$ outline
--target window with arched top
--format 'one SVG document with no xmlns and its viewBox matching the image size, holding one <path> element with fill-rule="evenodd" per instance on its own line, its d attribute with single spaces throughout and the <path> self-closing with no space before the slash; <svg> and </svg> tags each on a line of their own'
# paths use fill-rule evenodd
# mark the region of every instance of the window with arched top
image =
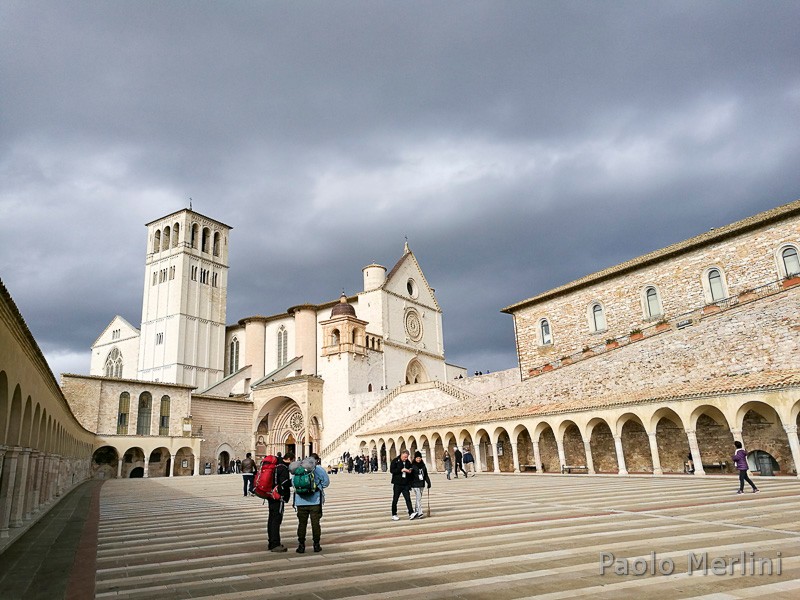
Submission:
<svg viewBox="0 0 800 600">
<path fill-rule="evenodd" d="M 542 345 L 547 345 L 552 344 L 552 337 L 550 325 L 548 319 L 541 319 L 539 326 L 540 340 Z"/>
<path fill-rule="evenodd" d="M 656 318 L 663 315 L 663 310 L 658 291 L 654 286 L 648 286 L 644 291 L 644 296 L 645 318 Z"/>
<path fill-rule="evenodd" d="M 595 303 L 591 306 L 590 315 L 590 325 L 593 332 L 602 332 L 607 330 L 607 323 L 603 307 L 600 303 Z"/>
<path fill-rule="evenodd" d="M 211 231 L 208 227 L 202 229 L 201 252 L 207 253 L 210 251 L 211 235 Z"/>
<path fill-rule="evenodd" d="M 179 239 L 180 225 L 177 221 L 173 226 L 172 243 L 172 248 L 177 247 Z"/>
<path fill-rule="evenodd" d="M 108 354 L 105 364 L 105 376 L 111 378 L 122 378 L 122 371 L 123 363 L 121 351 L 115 346 Z"/>
<path fill-rule="evenodd" d="M 800 274 L 800 259 L 798 256 L 798 251 L 796 247 L 792 246 L 787 246 L 781 253 L 781 259 L 783 267 L 783 271 L 782 275 L 789 277 Z"/>
<path fill-rule="evenodd" d="M 711 302 L 715 302 L 723 299 L 726 297 L 721 273 L 719 269 L 714 268 L 709 270 L 707 277 Z"/>
<path fill-rule="evenodd" d="M 373 391 L 373 387 L 371 383 L 369 383 L 368 386 L 368 392 L 372 392 Z"/>
<path fill-rule="evenodd" d="M 199 232 L 199 225 L 195 223 L 191 227 L 191 247 L 196 250 L 198 246 Z"/>
<path fill-rule="evenodd" d="M 219 232 L 215 232 L 213 238 L 213 255 L 215 256 L 219 256 L 220 254 L 220 242 L 221 236 Z"/>
<path fill-rule="evenodd" d="M 170 435 L 169 434 L 170 400 L 169 396 L 163 395 L 161 399 L 159 425 L 159 435 L 164 436 Z"/>
<path fill-rule="evenodd" d="M 279 368 L 288 362 L 288 332 L 282 324 L 277 333 L 277 361 Z"/>
<path fill-rule="evenodd" d="M 234 373 L 239 370 L 239 341 L 237 337 L 234 337 L 230 343 L 229 364 L 229 372 L 230 374 Z"/>
<path fill-rule="evenodd" d="M 127 391 L 120 394 L 118 412 L 117 435 L 128 435 L 128 417 L 130 410 L 130 395 Z"/>
<path fill-rule="evenodd" d="M 332 341 L 332 345 L 337 346 L 340 344 L 340 333 L 338 329 L 334 329 L 331 333 Z"/>
<path fill-rule="evenodd" d="M 152 401 L 152 395 L 148 392 L 145 391 L 140 394 L 139 399 L 137 421 L 137 435 L 150 435 L 151 423 Z"/>
<path fill-rule="evenodd" d="M 162 244 L 162 251 L 167 251 L 170 247 L 170 240 L 171 230 L 169 226 L 166 226 L 163 231 Z"/>
<path fill-rule="evenodd" d="M 155 253 L 160 251 L 161 247 L 161 230 L 156 230 L 154 234 L 153 245 L 152 253 L 153 252 Z"/>
</svg>

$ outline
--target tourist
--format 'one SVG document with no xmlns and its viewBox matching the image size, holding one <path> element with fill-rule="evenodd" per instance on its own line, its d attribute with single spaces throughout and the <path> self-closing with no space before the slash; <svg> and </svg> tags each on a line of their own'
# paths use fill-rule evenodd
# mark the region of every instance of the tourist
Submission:
<svg viewBox="0 0 800 600">
<path fill-rule="evenodd" d="M 298 524 L 297 536 L 298 542 L 297 553 L 301 554 L 305 552 L 305 543 L 308 520 L 311 518 L 313 548 L 315 552 L 321 552 L 321 527 L 320 522 L 323 514 L 324 494 L 324 488 L 329 486 L 330 480 L 324 469 L 319 466 L 320 459 L 317 454 L 313 453 L 300 463 L 308 470 L 313 470 L 317 490 L 308 496 L 298 494 L 295 489 L 294 502 L 297 510 Z"/>
<path fill-rule="evenodd" d="M 452 462 L 449 453 L 445 450 L 443 457 L 443 467 L 446 473 L 447 479 L 450 480 L 451 478 L 452 466 Z"/>
<path fill-rule="evenodd" d="M 397 514 L 397 505 L 400 494 L 404 498 L 408 511 L 409 519 L 413 519 L 415 514 L 412 508 L 409 489 L 411 482 L 412 465 L 408 458 L 409 454 L 408 450 L 403 449 L 400 455 L 393 460 L 390 465 L 391 481 L 393 485 L 393 497 L 391 509 L 392 513 L 392 520 L 396 521 L 400 519 Z"/>
<path fill-rule="evenodd" d="M 757 493 L 760 491 L 752 481 L 748 474 L 748 466 L 746 452 L 741 441 L 736 440 L 734 443 L 736 450 L 733 456 L 733 461 L 739 473 L 739 489 L 737 494 L 744 494 L 744 483 L 747 482 L 751 486 L 753 493 Z"/>
<path fill-rule="evenodd" d="M 236 459 L 235 463 L 236 469 L 236 473 L 238 474 L 242 473 L 242 464 L 240 459 Z"/>
<path fill-rule="evenodd" d="M 289 464 L 294 460 L 295 456 L 293 452 L 289 449 L 281 458 L 276 466 L 274 475 L 275 479 L 275 484 L 278 488 L 282 497 L 278 499 L 267 498 L 268 508 L 269 511 L 268 516 L 267 531 L 268 535 L 268 550 L 274 552 L 286 552 L 287 548 L 281 543 L 280 530 L 284 513 L 285 503 L 289 500 L 291 491 L 290 482 Z"/>
<path fill-rule="evenodd" d="M 430 489 L 431 485 L 431 481 L 428 475 L 427 467 L 423 459 L 421 452 L 416 451 L 414 455 L 414 460 L 412 463 L 411 486 L 415 494 L 415 518 L 420 519 L 424 517 L 422 506 L 422 501 L 423 491 L 425 488 Z"/>
<path fill-rule="evenodd" d="M 241 462 L 241 467 L 243 479 L 243 494 L 245 498 L 249 495 L 254 496 L 253 488 L 256 464 L 252 457 L 251 453 L 248 452 L 244 461 Z"/>
<path fill-rule="evenodd" d="M 454 448 L 455 469 L 455 478 L 459 478 L 458 477 L 459 470 L 463 473 L 465 478 L 467 477 L 467 474 L 463 467 L 462 458 L 462 454 L 456 445 Z"/>
<path fill-rule="evenodd" d="M 473 478 L 476 473 L 475 469 L 474 460 L 473 456 L 469 449 L 465 449 L 465 451 L 463 455 L 463 459 L 465 476 L 469 476 L 468 475 L 471 470 Z"/>
</svg>

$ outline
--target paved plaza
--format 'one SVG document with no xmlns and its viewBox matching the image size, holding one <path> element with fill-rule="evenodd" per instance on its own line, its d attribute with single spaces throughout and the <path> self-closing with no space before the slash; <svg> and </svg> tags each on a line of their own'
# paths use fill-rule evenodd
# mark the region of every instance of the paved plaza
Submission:
<svg viewBox="0 0 800 600">
<path fill-rule="evenodd" d="M 442 474 L 432 474 L 431 518 L 390 521 L 391 486 L 387 475 L 342 475 L 332 476 L 323 521 L 322 553 L 295 554 L 295 514 L 289 506 L 281 535 L 290 551 L 283 554 L 267 553 L 265 530 L 267 510 L 260 499 L 242 497 L 240 475 L 106 481 L 100 489 L 95 598 L 156 599 L 207 598 L 234 599 L 257 598 L 473 598 L 704 598 L 710 600 L 768 597 L 800 598 L 800 482 L 787 478 L 758 479 L 764 492 L 738 496 L 736 477 L 644 477 L 481 474 L 474 478 L 446 481 Z M 772 574 L 750 574 L 772 568 Z M 600 575 L 602 561 L 608 565 Z"/>
</svg>

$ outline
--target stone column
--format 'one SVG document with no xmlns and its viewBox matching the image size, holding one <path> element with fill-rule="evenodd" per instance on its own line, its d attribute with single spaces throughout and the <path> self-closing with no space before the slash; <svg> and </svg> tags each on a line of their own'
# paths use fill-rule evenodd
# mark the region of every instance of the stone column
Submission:
<svg viewBox="0 0 800 600">
<path fill-rule="evenodd" d="M 27 478 L 27 488 L 25 492 L 25 501 L 23 518 L 25 521 L 30 520 L 31 516 L 34 511 L 34 504 L 35 490 L 37 478 L 37 470 L 39 462 L 38 460 L 40 453 L 38 450 L 32 450 L 29 465 L 29 474 Z"/>
<path fill-rule="evenodd" d="M 22 527 L 24 516 L 25 496 L 28 480 L 28 471 L 30 460 L 31 448 L 21 448 L 19 454 L 19 459 L 17 463 L 17 471 L 14 489 L 10 519 L 10 527 Z"/>
<path fill-rule="evenodd" d="M 565 465 L 566 465 L 565 453 L 562 440 L 556 439 L 557 446 L 557 450 L 559 461 L 559 469 Z"/>
<path fill-rule="evenodd" d="M 119 456 L 118 461 L 117 474 L 117 478 L 120 479 L 122 478 L 122 472 L 123 462 L 124 456 Z"/>
<path fill-rule="evenodd" d="M 622 440 L 621 436 L 613 436 L 617 456 L 619 475 L 627 475 L 628 472 L 626 468 L 625 460 L 623 451 Z"/>
<path fill-rule="evenodd" d="M 41 488 L 43 479 L 44 461 L 44 452 L 37 452 L 36 461 L 35 475 L 33 487 L 31 495 L 32 495 L 32 514 L 38 513 L 40 509 L 41 499 Z"/>
<path fill-rule="evenodd" d="M 695 475 L 705 475 L 702 463 L 702 458 L 700 452 L 695 430 L 685 429 L 686 432 L 694 466 Z"/>
<path fill-rule="evenodd" d="M 497 444 L 494 444 L 492 457 L 493 455 L 493 466 L 495 474 L 500 472 L 499 457 L 498 447 Z"/>
<path fill-rule="evenodd" d="M 657 441 L 657 436 L 656 432 L 648 432 L 648 436 L 649 440 L 651 455 L 653 466 L 653 475 L 663 475 L 663 471 L 660 462 L 660 458 L 658 450 Z"/>
<path fill-rule="evenodd" d="M 798 438 L 798 427 L 795 425 L 784 425 L 785 432 L 786 431 L 795 467 L 796 475 L 800 478 L 800 441 Z"/>
<path fill-rule="evenodd" d="M 143 474 L 143 478 L 149 478 L 149 459 L 146 455 L 144 461 Z"/>
<path fill-rule="evenodd" d="M 3 477 L 0 483 L 0 538 L 8 538 L 11 514 L 13 494 L 14 493 L 18 459 L 21 448 L 17 447 L 10 447 L 5 452 L 3 464 Z"/>
<path fill-rule="evenodd" d="M 171 459 L 170 460 L 170 465 L 168 471 L 168 477 L 174 477 L 175 465 L 176 454 L 170 454 Z"/>
<path fill-rule="evenodd" d="M 539 441 L 532 441 L 532 445 L 534 454 L 534 462 L 536 469 L 536 473 L 539 474 L 543 472 L 540 452 Z"/>
<path fill-rule="evenodd" d="M 518 452 L 518 442 L 511 442 L 512 455 L 513 465 L 513 473 L 520 473 L 520 462 Z"/>
<path fill-rule="evenodd" d="M 590 445 L 590 441 L 584 441 L 585 456 L 585 460 L 589 475 L 590 474 L 595 474 L 595 471 L 593 463 L 593 459 Z"/>
<path fill-rule="evenodd" d="M 479 444 L 474 444 L 473 442 L 472 446 L 474 462 L 473 463 L 473 468 L 475 473 L 481 472 L 483 471 L 482 466 L 482 461 Z"/>
<path fill-rule="evenodd" d="M 196 455 L 195 454 L 194 461 L 194 467 L 195 465 L 193 476 L 199 476 L 200 472 L 200 457 Z"/>
<path fill-rule="evenodd" d="M 734 441 L 738 441 L 742 443 L 744 446 L 744 443 L 742 435 L 742 431 L 741 429 L 737 429 L 731 428 L 730 430 L 733 436 L 734 440 Z"/>
<path fill-rule="evenodd" d="M 64 461 L 63 456 L 57 455 L 55 458 L 55 484 L 54 489 L 55 497 L 61 496 L 63 489 L 62 466 Z"/>
<path fill-rule="evenodd" d="M 42 471 L 40 475 L 39 494 L 38 502 L 40 507 L 45 505 L 49 502 L 47 495 L 49 482 L 50 454 L 44 453 L 43 460 Z"/>
</svg>

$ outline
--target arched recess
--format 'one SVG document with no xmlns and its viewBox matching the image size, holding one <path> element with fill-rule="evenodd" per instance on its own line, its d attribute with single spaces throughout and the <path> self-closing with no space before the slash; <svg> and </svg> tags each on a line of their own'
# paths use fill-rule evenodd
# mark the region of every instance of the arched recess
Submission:
<svg viewBox="0 0 800 600">
<path fill-rule="evenodd" d="M 544 422 L 537 425 L 534 431 L 533 441 L 538 442 L 543 472 L 559 473 L 561 468 L 555 434 L 553 429 L 549 423 Z"/>
<path fill-rule="evenodd" d="M 9 417 L 8 430 L 6 437 L 8 447 L 18 446 L 20 442 L 20 435 L 22 424 L 22 395 L 20 386 L 18 384 L 14 390 L 12 398 Z"/>
<path fill-rule="evenodd" d="M 515 470 L 513 451 L 511 445 L 511 438 L 507 431 L 504 427 L 499 427 L 494 430 L 493 437 L 497 440 L 495 444 L 494 449 L 497 455 L 499 468 L 499 472 L 514 472 Z"/>
<path fill-rule="evenodd" d="M 565 420 L 560 424 L 559 429 L 562 433 L 562 441 L 566 465 L 587 465 L 585 449 L 581 432 L 579 428 L 575 422 L 571 420 Z"/>
<path fill-rule="evenodd" d="M 9 415 L 8 381 L 5 371 L 0 370 L 0 444 L 4 445 L 8 443 L 8 439 L 6 434 L 8 425 Z"/>
<path fill-rule="evenodd" d="M 626 468 L 629 473 L 653 473 L 653 467 L 652 454 L 650 448 L 649 436 L 640 417 L 633 413 L 626 413 L 619 418 L 616 427 L 620 431 L 621 441 Z"/>
<path fill-rule="evenodd" d="M 429 469 L 435 469 L 435 458 L 432 453 L 430 443 L 426 435 L 421 435 L 419 439 L 419 448 L 423 456 L 424 461 Z"/>
<path fill-rule="evenodd" d="M 494 472 L 494 453 L 495 453 L 491 439 L 488 433 L 485 429 L 479 429 L 475 434 L 475 442 L 479 448 L 478 456 L 472 451 L 473 456 L 476 461 L 480 460 L 480 470 L 484 472 Z M 464 452 L 468 449 L 467 444 L 464 444 Z"/>
<path fill-rule="evenodd" d="M 388 454 L 387 455 L 388 459 L 387 463 L 389 463 L 396 458 L 399 454 L 399 449 L 396 442 L 392 439 L 387 440 L 387 450 Z"/>
<path fill-rule="evenodd" d="M 693 411 L 690 423 L 694 423 L 694 428 L 701 457 L 703 464 L 729 463 L 728 469 L 732 471 L 731 460 L 734 439 L 728 420 L 718 408 L 708 405 L 701 405 Z"/>
<path fill-rule="evenodd" d="M 619 472 L 619 464 L 617 458 L 616 448 L 611 428 L 607 422 L 601 418 L 593 418 L 588 424 L 587 430 L 590 441 L 590 449 L 595 473 L 604 473 L 615 474 Z"/>
<path fill-rule="evenodd" d="M 690 452 L 688 440 L 682 420 L 676 412 L 669 408 L 660 408 L 653 416 L 651 423 L 655 424 L 656 440 L 660 464 L 663 473 L 684 473 Z"/>
<path fill-rule="evenodd" d="M 410 454 L 410 459 L 414 459 L 414 453 L 418 450 L 416 438 L 412 435 L 410 435 L 406 441 L 406 447 Z"/>
<path fill-rule="evenodd" d="M 160 477 L 164 477 L 168 475 L 171 464 L 171 456 L 169 450 L 165 447 L 160 447 L 153 450 L 148 457 L 148 477 L 153 478 Z"/>
<path fill-rule="evenodd" d="M 475 454 L 474 449 L 474 441 L 470 433 L 466 429 L 462 429 L 457 437 L 462 451 L 468 450 L 472 451 L 473 455 Z"/>
<path fill-rule="evenodd" d="M 786 432 L 779 416 L 773 407 L 763 402 L 753 401 L 744 404 L 737 412 L 737 421 L 742 431 L 742 438 L 745 449 L 750 453 L 759 452 L 771 457 L 777 465 L 773 463 L 766 468 L 757 460 L 751 466 L 752 470 L 768 472 L 771 470 L 780 474 L 794 474 L 796 470 Z"/>
<path fill-rule="evenodd" d="M 443 456 L 445 451 L 445 447 L 443 439 L 438 433 L 434 433 L 431 438 L 432 440 L 432 448 L 434 463 L 436 466 L 437 471 L 444 471 Z"/>
<path fill-rule="evenodd" d="M 119 455 L 115 447 L 109 446 L 103 446 L 94 451 L 92 458 L 91 472 L 92 478 L 101 479 L 112 479 L 117 477 L 119 462 Z"/>
<path fill-rule="evenodd" d="M 407 384 L 411 384 L 428 382 L 429 378 L 426 370 L 423 364 L 418 359 L 414 358 L 408 364 L 406 369 L 405 382 Z"/>
<path fill-rule="evenodd" d="M 123 455 L 123 461 L 121 477 L 124 478 L 128 478 L 135 477 L 134 470 L 141 470 L 142 474 L 137 476 L 143 477 L 144 472 L 145 458 L 143 450 L 138 447 L 131 447 Z"/>
<path fill-rule="evenodd" d="M 41 415 L 42 407 L 38 402 L 35 407 L 31 428 L 30 444 L 32 448 L 39 450 L 41 448 L 39 439 L 41 419 Z"/>
<path fill-rule="evenodd" d="M 528 430 L 524 425 L 518 425 L 513 431 L 513 437 L 516 441 L 517 445 L 517 452 L 519 460 L 519 471 L 531 470 L 535 465 L 535 455 L 534 455 L 532 439 Z"/>
<path fill-rule="evenodd" d="M 313 452 L 319 438 L 318 431 L 315 427 L 315 421 L 309 424 L 308 439 L 306 439 L 306 424 L 299 404 L 290 397 L 286 396 L 276 396 L 263 404 L 256 415 L 253 423 L 254 429 L 257 433 L 254 441 L 257 445 L 259 437 L 263 439 L 264 454 L 272 455 L 293 451 L 299 457 L 308 455 L 309 443 Z"/>
<path fill-rule="evenodd" d="M 25 402 L 21 429 L 20 434 L 20 445 L 26 448 L 31 446 L 30 442 L 32 422 L 32 401 L 30 396 L 28 396 Z"/>
</svg>

